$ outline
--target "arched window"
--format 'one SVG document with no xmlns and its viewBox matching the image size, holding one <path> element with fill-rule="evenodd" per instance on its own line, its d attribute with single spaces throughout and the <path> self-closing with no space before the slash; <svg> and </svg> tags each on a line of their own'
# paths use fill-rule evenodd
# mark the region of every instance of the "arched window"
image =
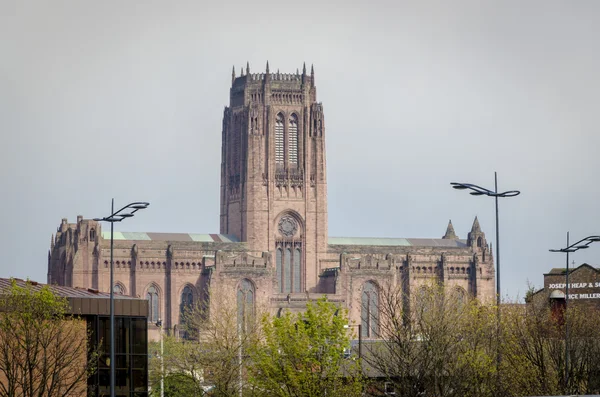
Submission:
<svg viewBox="0 0 600 397">
<path fill-rule="evenodd" d="M 193 306 L 193 293 L 192 289 L 188 284 L 183 290 L 181 295 L 180 312 L 180 326 L 182 326 L 180 330 L 180 337 L 184 339 L 189 339 L 189 334 L 186 325 L 188 315 Z"/>
<path fill-rule="evenodd" d="M 125 293 L 124 288 L 120 283 L 116 283 L 113 288 L 113 293 L 116 294 L 124 295 Z"/>
<path fill-rule="evenodd" d="M 279 293 L 296 293 L 301 292 L 302 251 L 300 242 L 281 242 L 279 247 L 276 251 L 276 275 L 279 286 Z"/>
<path fill-rule="evenodd" d="M 158 291 L 155 285 L 151 285 L 147 291 L 146 298 L 149 302 L 149 314 L 148 321 L 153 323 L 159 320 L 159 296 Z"/>
<path fill-rule="evenodd" d="M 297 167 L 298 163 L 298 118 L 296 114 L 292 114 L 289 120 L 288 131 L 288 161 L 291 167 Z"/>
<path fill-rule="evenodd" d="M 361 300 L 361 332 L 363 337 L 377 337 L 379 330 L 378 289 L 376 285 L 373 282 L 369 281 L 364 284 Z"/>
<path fill-rule="evenodd" d="M 277 165 L 284 165 L 284 118 L 282 113 L 278 113 L 276 117 L 275 128 L 275 160 Z"/>
<path fill-rule="evenodd" d="M 238 287 L 237 296 L 238 318 L 238 323 L 240 327 L 240 330 L 245 331 L 247 330 L 248 323 L 251 319 L 253 315 L 254 311 L 254 288 L 252 282 L 244 278 L 240 283 Z"/>
<path fill-rule="evenodd" d="M 186 313 L 192 308 L 193 304 L 193 293 L 192 289 L 189 285 L 184 288 L 181 297 L 180 311 L 181 317 L 182 319 Z"/>
<path fill-rule="evenodd" d="M 96 237 L 96 233 L 94 228 L 91 228 L 89 232 L 89 240 L 91 241 L 95 241 Z"/>
<path fill-rule="evenodd" d="M 478 237 L 477 242 L 477 247 L 482 247 L 483 245 L 483 241 L 482 237 Z"/>
<path fill-rule="evenodd" d="M 464 307 L 464 306 L 467 301 L 467 295 L 464 289 L 460 287 L 456 287 L 453 292 L 454 292 L 454 297 L 456 301 L 457 307 L 460 308 Z"/>
</svg>

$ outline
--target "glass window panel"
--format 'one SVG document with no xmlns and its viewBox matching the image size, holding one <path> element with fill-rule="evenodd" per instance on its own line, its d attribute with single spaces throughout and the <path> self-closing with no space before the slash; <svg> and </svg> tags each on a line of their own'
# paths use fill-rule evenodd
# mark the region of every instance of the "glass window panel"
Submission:
<svg viewBox="0 0 600 397">
<path fill-rule="evenodd" d="M 147 364 L 147 356 L 145 355 L 133 355 L 131 356 L 132 368 L 135 369 L 142 369 L 146 368 Z"/>
<path fill-rule="evenodd" d="M 100 318 L 99 334 L 100 344 L 100 348 L 101 352 L 110 353 L 110 323 L 109 318 Z"/>
<path fill-rule="evenodd" d="M 146 371 L 144 370 L 133 370 L 132 373 L 132 383 L 134 391 L 139 392 L 137 391 L 142 391 L 146 390 L 147 384 L 147 380 Z"/>
<path fill-rule="evenodd" d="M 288 248 L 285 253 L 284 264 L 284 290 L 283 292 L 287 293 L 291 292 L 291 250 Z"/>
<path fill-rule="evenodd" d="M 244 299 L 243 292 L 240 288 L 237 293 L 237 297 L 238 315 L 238 324 L 243 324 L 244 310 Z"/>
<path fill-rule="evenodd" d="M 115 368 L 118 369 L 125 369 L 129 368 L 129 355 L 127 354 L 116 354 L 115 357 L 115 364 L 116 362 Z"/>
<path fill-rule="evenodd" d="M 368 295 L 367 291 L 363 291 L 361 301 L 361 333 L 363 337 L 368 337 L 369 329 L 369 312 L 368 314 L 369 306 L 369 302 Z"/>
<path fill-rule="evenodd" d="M 120 318 L 116 317 L 115 320 L 115 343 L 116 341 L 115 349 L 116 354 L 127 353 L 130 349 L 129 345 L 130 341 L 130 336 L 129 319 Z"/>
<path fill-rule="evenodd" d="M 294 262 L 293 281 L 293 292 L 301 292 L 300 289 L 301 267 L 301 253 L 300 249 L 295 249 L 294 253 L 294 257 L 293 264 Z"/>
<path fill-rule="evenodd" d="M 129 388 L 129 370 L 127 369 L 116 369 L 115 374 L 115 385 L 121 388 Z"/>
<path fill-rule="evenodd" d="M 288 147 L 289 155 L 288 153 L 289 164 L 292 166 L 297 166 L 298 162 L 298 120 L 296 115 L 292 114 L 289 122 L 288 135 Z"/>
<path fill-rule="evenodd" d="M 279 286 L 279 292 L 283 292 L 282 270 L 282 250 L 283 249 L 279 248 L 276 253 L 276 275 Z"/>
<path fill-rule="evenodd" d="M 108 369 L 101 369 L 97 372 L 99 372 L 99 385 L 102 386 L 110 386 L 110 370 Z"/>
<path fill-rule="evenodd" d="M 144 319 L 140 318 L 136 318 L 131 320 L 133 340 L 132 341 L 133 344 L 132 353 L 137 354 L 147 354 L 147 323 Z"/>
<path fill-rule="evenodd" d="M 376 289 L 374 290 L 370 296 L 371 300 L 370 305 L 371 317 L 372 317 L 371 321 L 371 325 L 372 337 L 377 337 L 379 332 L 379 315 L 378 304 L 379 306 L 378 297 L 378 293 Z"/>
<path fill-rule="evenodd" d="M 284 164 L 284 126 L 283 122 L 284 122 L 283 116 L 280 112 L 276 117 L 275 130 L 275 160 L 277 164 Z"/>
<path fill-rule="evenodd" d="M 253 314 L 254 300 L 254 295 L 252 290 L 248 290 L 246 294 L 246 315 L 248 316 L 252 316 Z"/>
</svg>

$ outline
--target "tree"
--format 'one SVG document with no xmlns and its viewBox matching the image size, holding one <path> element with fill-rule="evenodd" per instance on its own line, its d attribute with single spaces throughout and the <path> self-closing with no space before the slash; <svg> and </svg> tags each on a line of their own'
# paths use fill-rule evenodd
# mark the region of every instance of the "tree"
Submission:
<svg viewBox="0 0 600 397">
<path fill-rule="evenodd" d="M 36 289 L 33 284 L 28 282 L 23 288 L 13 279 L 10 287 L 2 291 L 0 298 L 0 396 L 49 397 L 77 396 L 86 394 L 87 378 L 94 372 L 95 352 L 91 348 L 88 353 L 88 343 L 90 336 L 86 329 L 86 322 L 75 317 L 69 317 L 67 299 L 56 296 L 47 285 Z"/>
<path fill-rule="evenodd" d="M 250 383 L 264 396 L 279 396 L 283 397 L 294 396 L 360 396 L 364 386 L 363 378 L 356 362 L 344 358 L 344 351 L 350 347 L 349 333 L 345 327 L 348 323 L 348 318 L 345 310 L 323 298 L 313 303 L 308 301 L 306 312 L 295 314 L 288 311 L 275 318 L 266 314 L 262 319 L 262 340 L 251 347 L 249 358 L 251 363 L 248 369 L 250 373 Z"/>
<path fill-rule="evenodd" d="M 429 395 L 446 397 L 459 396 L 492 396 L 494 387 L 496 340 L 493 326 L 495 322 L 492 308 L 479 305 L 475 300 L 468 299 L 464 292 L 447 288 L 439 284 L 421 286 L 410 298 L 405 295 L 400 287 L 386 286 L 379 291 L 380 341 L 368 344 L 366 348 L 365 360 L 375 373 L 391 382 L 399 395 L 410 397 Z"/>
<path fill-rule="evenodd" d="M 598 327 L 600 316 L 597 310 L 570 305 L 566 314 L 563 308 L 551 308 L 545 300 L 530 300 L 526 306 L 514 306 L 502 312 L 506 319 L 505 336 L 506 343 L 503 349 L 506 372 L 517 367 L 518 371 L 506 376 L 511 379 L 511 388 L 517 391 L 512 395 L 587 394 L 600 393 L 600 359 L 600 331 Z M 568 384 L 565 384 L 565 314 L 569 329 L 569 341 Z"/>
<path fill-rule="evenodd" d="M 247 352 L 253 344 L 256 344 L 259 337 L 259 324 L 256 320 L 256 313 L 261 313 L 261 306 L 254 305 L 246 310 L 242 328 L 239 316 L 240 312 L 236 296 L 223 289 L 210 289 L 206 300 L 197 302 L 191 307 L 185 310 L 182 321 L 182 330 L 186 337 L 180 339 L 178 335 L 164 337 L 165 396 L 176 396 L 180 394 L 167 394 L 168 390 L 167 378 L 176 379 L 176 375 L 186 378 L 185 384 L 189 385 L 195 394 L 185 394 L 202 396 L 205 389 L 211 388 L 210 396 L 239 396 L 240 388 L 244 388 L 244 394 L 250 393 L 246 370 L 247 360 Z M 154 353 L 150 363 L 150 381 L 153 390 L 159 390 L 160 378 L 160 358 Z M 153 342 L 150 352 L 160 351 L 158 343 Z"/>
</svg>

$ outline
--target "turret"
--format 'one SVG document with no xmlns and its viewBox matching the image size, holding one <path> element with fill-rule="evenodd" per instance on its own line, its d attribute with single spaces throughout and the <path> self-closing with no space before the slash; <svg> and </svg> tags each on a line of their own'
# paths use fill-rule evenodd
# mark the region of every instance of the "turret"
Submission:
<svg viewBox="0 0 600 397">
<path fill-rule="evenodd" d="M 476 216 L 473 223 L 471 230 L 468 235 L 467 245 L 474 248 L 484 249 L 488 245 L 485 237 L 485 233 L 482 232 L 477 216 Z"/>
</svg>

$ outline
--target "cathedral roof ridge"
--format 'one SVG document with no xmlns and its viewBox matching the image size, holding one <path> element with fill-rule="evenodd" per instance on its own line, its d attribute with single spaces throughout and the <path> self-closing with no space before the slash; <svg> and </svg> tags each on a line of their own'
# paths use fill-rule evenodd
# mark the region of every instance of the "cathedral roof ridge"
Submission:
<svg viewBox="0 0 600 397">
<path fill-rule="evenodd" d="M 404 246 L 408 247 L 412 246 L 429 247 L 466 247 L 466 240 L 462 239 L 423 238 L 405 238 L 383 237 L 328 237 L 328 245 L 353 245 L 376 246 Z"/>
<path fill-rule="evenodd" d="M 202 242 L 215 242 L 236 243 L 240 242 L 238 238 L 233 235 L 221 234 L 195 233 L 183 233 L 147 232 L 113 232 L 113 240 L 149 241 L 179 241 Z M 102 239 L 110 239 L 110 231 L 102 231 Z"/>
</svg>

